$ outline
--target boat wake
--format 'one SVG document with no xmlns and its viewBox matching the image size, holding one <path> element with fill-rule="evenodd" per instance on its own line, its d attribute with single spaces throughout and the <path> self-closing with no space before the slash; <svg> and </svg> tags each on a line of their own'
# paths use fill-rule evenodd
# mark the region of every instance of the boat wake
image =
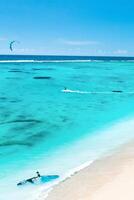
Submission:
<svg viewBox="0 0 134 200">
<path fill-rule="evenodd" d="M 124 92 L 121 90 L 106 91 L 100 91 L 96 92 L 92 91 L 84 91 L 76 90 L 64 89 L 60 91 L 63 91 L 61 92 L 68 93 L 73 93 L 86 94 L 107 94 L 120 93 L 130 94 L 134 94 L 134 92 Z"/>
</svg>

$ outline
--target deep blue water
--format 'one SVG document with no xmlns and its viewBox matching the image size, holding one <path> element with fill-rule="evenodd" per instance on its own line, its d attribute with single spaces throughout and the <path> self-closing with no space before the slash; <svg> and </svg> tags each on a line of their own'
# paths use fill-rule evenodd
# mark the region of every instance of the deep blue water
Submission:
<svg viewBox="0 0 134 200">
<path fill-rule="evenodd" d="M 30 60 L 41 61 L 45 60 L 43 61 L 52 60 L 50 61 L 57 60 L 83 60 L 102 61 L 134 61 L 134 57 L 117 57 L 109 56 L 111 57 L 105 56 L 59 56 L 61 55 L 57 56 L 47 55 L 46 56 L 40 55 L 0 55 L 0 60 Z"/>
</svg>

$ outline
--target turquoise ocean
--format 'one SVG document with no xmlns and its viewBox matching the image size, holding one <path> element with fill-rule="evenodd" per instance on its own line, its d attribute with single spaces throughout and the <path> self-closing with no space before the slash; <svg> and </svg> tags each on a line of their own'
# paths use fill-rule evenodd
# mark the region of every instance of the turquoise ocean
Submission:
<svg viewBox="0 0 134 200">
<path fill-rule="evenodd" d="M 55 181 L 43 184 L 39 183 L 33 185 L 31 184 L 21 187 L 16 186 L 18 182 L 31 177 L 38 171 L 43 175 L 51 175 L 55 174 L 60 176 L 59 180 L 64 177 L 78 167 L 87 162 L 91 162 L 122 144 L 134 138 L 133 131 L 130 133 L 119 131 L 115 134 L 114 131 L 104 131 L 118 122 L 129 118 L 134 117 L 134 58 L 102 57 L 82 57 L 50 56 L 0 56 L 0 200 L 7 200 L 11 199 L 18 200 L 36 200 L 40 191 L 44 188 L 50 187 Z M 71 92 L 63 92 L 65 87 Z"/>
</svg>

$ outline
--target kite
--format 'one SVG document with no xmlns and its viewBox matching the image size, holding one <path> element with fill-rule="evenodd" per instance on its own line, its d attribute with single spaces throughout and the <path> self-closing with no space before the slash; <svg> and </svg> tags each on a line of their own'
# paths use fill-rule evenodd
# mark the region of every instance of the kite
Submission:
<svg viewBox="0 0 134 200">
<path fill-rule="evenodd" d="M 11 51 L 13 51 L 13 47 L 15 43 L 19 43 L 20 42 L 13 40 L 15 41 L 11 41 L 10 44 L 10 46 L 9 47 Z"/>
</svg>

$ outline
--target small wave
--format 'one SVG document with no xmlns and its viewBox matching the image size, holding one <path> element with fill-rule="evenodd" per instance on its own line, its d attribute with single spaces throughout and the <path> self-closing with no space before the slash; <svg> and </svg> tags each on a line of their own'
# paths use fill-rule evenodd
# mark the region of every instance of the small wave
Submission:
<svg viewBox="0 0 134 200">
<path fill-rule="evenodd" d="M 33 60 L 0 60 L 0 63 L 17 63 L 30 62 L 36 62 Z"/>
<path fill-rule="evenodd" d="M 92 62 L 92 60 L 0 60 L 0 63 L 25 63 L 23 62 L 28 63 L 60 63 L 65 62 L 63 63 L 76 62 Z"/>
<path fill-rule="evenodd" d="M 0 63 L 75 63 L 79 62 L 82 63 L 97 62 L 134 62 L 134 60 L 0 60 Z"/>
</svg>

